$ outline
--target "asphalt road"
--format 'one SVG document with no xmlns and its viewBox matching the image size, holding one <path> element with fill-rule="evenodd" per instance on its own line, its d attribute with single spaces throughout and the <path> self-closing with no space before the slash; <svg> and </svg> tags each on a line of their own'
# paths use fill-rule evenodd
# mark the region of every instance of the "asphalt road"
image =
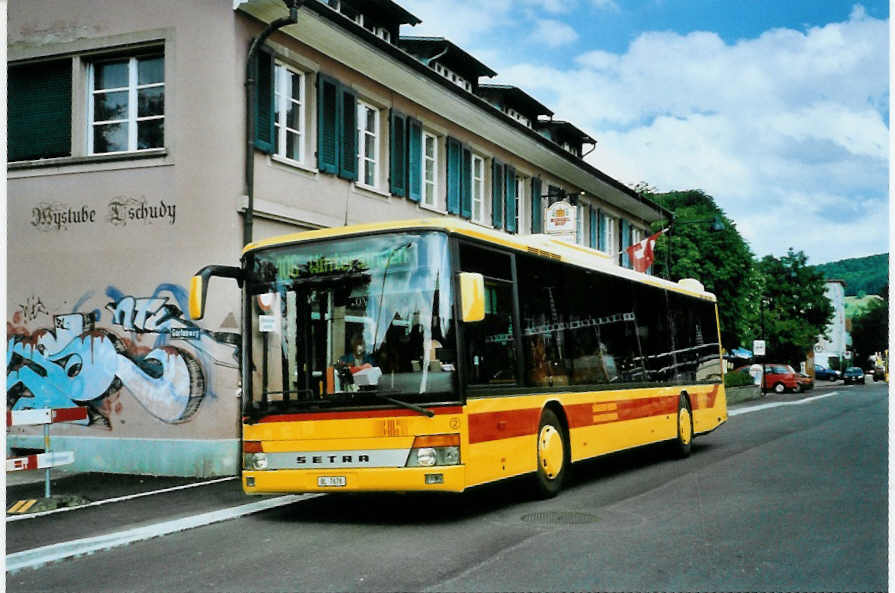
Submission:
<svg viewBox="0 0 895 593">
<path fill-rule="evenodd" d="M 385 495 L 329 495 L 303 500 L 277 509 L 6 575 L 8 591 L 382 591 L 883 591 L 887 589 L 887 511 L 888 397 L 886 384 L 836 387 L 837 395 L 805 403 L 736 414 L 719 431 L 695 441 L 690 459 L 672 460 L 663 447 L 650 447 L 576 465 L 573 480 L 559 497 L 544 502 L 531 499 L 523 480 L 477 489 L 460 496 Z M 115 522 L 127 523 L 127 506 L 115 509 Z M 196 513 L 197 490 L 181 512 Z M 208 497 L 216 505 L 230 504 L 230 495 Z M 101 514 L 83 516 L 82 521 L 103 521 Z M 825 387 L 808 394 L 809 398 L 832 390 Z M 137 513 L 134 520 L 144 523 L 150 519 Z"/>
</svg>

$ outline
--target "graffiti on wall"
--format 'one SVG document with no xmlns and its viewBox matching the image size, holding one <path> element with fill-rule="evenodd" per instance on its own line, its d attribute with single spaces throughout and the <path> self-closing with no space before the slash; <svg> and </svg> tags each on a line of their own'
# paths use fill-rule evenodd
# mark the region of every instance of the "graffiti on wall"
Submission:
<svg viewBox="0 0 895 593">
<path fill-rule="evenodd" d="M 183 423 L 194 417 L 204 399 L 215 396 L 209 387 L 209 371 L 220 362 L 213 356 L 211 346 L 216 343 L 238 345 L 238 334 L 211 332 L 198 327 L 184 315 L 187 296 L 183 287 L 162 283 L 150 297 L 128 296 L 111 286 L 105 293 L 111 300 L 105 306 L 109 327 L 99 327 L 105 313 L 97 309 L 87 313 L 76 310 L 88 300 L 89 294 L 78 301 L 75 312 L 53 315 L 53 326 L 32 332 L 7 324 L 7 406 L 15 410 L 48 407 L 89 406 L 91 422 L 110 428 L 109 415 L 112 410 L 120 410 L 119 392 L 127 392 L 151 415 L 164 423 Z"/>
</svg>

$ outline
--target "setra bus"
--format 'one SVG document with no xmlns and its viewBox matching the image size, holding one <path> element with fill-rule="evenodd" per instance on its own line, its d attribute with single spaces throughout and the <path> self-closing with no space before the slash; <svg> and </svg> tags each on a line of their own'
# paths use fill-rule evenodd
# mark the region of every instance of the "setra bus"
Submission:
<svg viewBox="0 0 895 593">
<path fill-rule="evenodd" d="M 556 495 L 573 462 L 665 440 L 682 456 L 689 455 L 693 437 L 714 430 L 727 420 L 716 299 L 693 279 L 674 283 L 619 267 L 600 252 L 540 235 L 514 237 L 456 219 L 444 218 L 323 229 L 264 240 L 245 246 L 241 267 L 207 266 L 191 282 L 190 314 L 201 319 L 211 276 L 235 277 L 242 287 L 242 485 L 247 494 L 325 491 L 462 491 L 470 487 L 528 473 L 541 496 Z"/>
</svg>

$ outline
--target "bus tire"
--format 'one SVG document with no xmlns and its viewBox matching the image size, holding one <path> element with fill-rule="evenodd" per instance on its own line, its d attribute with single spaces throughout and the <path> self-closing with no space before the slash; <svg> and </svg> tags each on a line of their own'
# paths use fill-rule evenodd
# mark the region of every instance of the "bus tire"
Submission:
<svg viewBox="0 0 895 593">
<path fill-rule="evenodd" d="M 678 408 L 676 417 L 677 421 L 677 434 L 673 448 L 675 455 L 680 458 L 685 458 L 689 456 L 691 452 L 693 436 L 694 432 L 693 427 L 692 413 L 688 398 L 684 394 L 680 394 Z"/>
<path fill-rule="evenodd" d="M 555 496 L 560 492 L 570 461 L 570 454 L 564 429 L 562 424 L 552 410 L 545 409 L 542 414 L 538 430 L 536 455 L 537 465 L 535 485 L 538 498 L 550 498 Z"/>
</svg>

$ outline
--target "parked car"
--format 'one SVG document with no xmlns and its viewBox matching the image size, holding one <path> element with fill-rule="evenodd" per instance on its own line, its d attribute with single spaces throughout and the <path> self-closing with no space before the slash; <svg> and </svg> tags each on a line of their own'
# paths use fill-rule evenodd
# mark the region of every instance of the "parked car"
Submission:
<svg viewBox="0 0 895 593">
<path fill-rule="evenodd" d="M 786 391 L 800 392 L 803 389 L 798 377 L 800 375 L 794 371 L 791 366 L 777 363 L 766 363 L 765 365 L 763 389 L 769 390 L 771 389 L 778 393 L 782 393 Z M 733 372 L 743 372 L 748 374 L 750 367 L 746 366 L 734 370 Z"/>
<path fill-rule="evenodd" d="M 840 375 L 839 371 L 832 370 L 821 365 L 815 365 L 815 379 L 821 380 L 836 381 L 840 379 Z"/>
<path fill-rule="evenodd" d="M 805 373 L 798 373 L 798 379 L 800 386 L 800 391 L 807 391 L 813 389 L 814 385 L 814 379 Z"/>
<path fill-rule="evenodd" d="M 864 372 L 861 368 L 857 367 L 848 367 L 843 374 L 843 379 L 846 384 L 854 383 L 855 384 L 860 383 L 865 385 L 865 376 Z"/>
</svg>

